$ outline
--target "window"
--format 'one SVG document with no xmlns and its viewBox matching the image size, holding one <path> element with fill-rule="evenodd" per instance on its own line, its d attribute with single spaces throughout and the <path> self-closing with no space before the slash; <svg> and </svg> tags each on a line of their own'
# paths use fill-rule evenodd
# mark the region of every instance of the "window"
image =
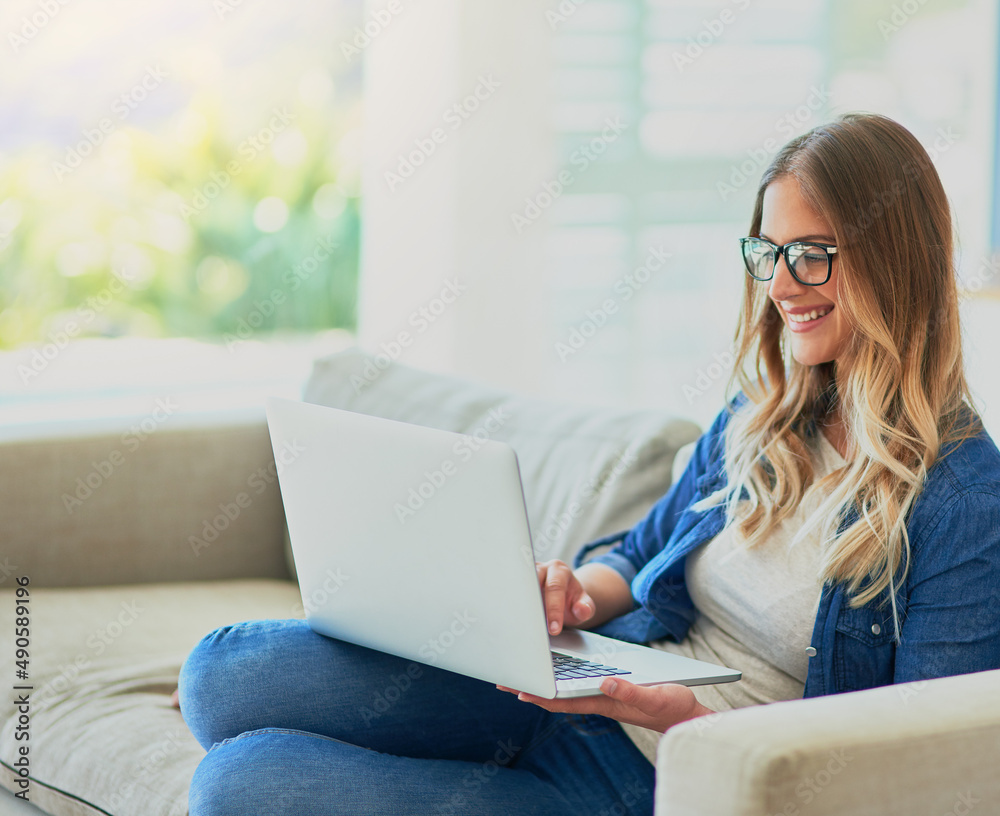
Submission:
<svg viewBox="0 0 1000 816">
<path fill-rule="evenodd" d="M 316 332 L 355 324 L 359 220 L 361 67 L 364 36 L 360 4 L 346 0 L 316 4 L 260 4 L 229 0 L 157 0 L 139 5 L 115 1 L 93 6 L 18 0 L 3 4 L 0 26 L 0 349 L 17 350 L 4 357 L 10 399 L 31 400 L 66 390 L 122 388 L 145 375 L 126 369 L 145 352 L 101 351 L 86 383 L 79 381 L 63 349 L 87 338 L 203 338 L 225 345 L 216 381 L 244 364 L 224 365 L 272 332 Z M 182 354 L 172 366 L 179 378 L 190 359 Z M 169 362 L 157 370 L 169 380 Z"/>
</svg>

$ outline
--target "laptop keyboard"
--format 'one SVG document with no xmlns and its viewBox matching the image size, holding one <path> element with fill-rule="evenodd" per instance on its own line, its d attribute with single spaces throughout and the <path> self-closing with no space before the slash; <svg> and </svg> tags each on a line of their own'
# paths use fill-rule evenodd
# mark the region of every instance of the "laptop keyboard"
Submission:
<svg viewBox="0 0 1000 816">
<path fill-rule="evenodd" d="M 554 652 L 552 654 L 554 672 L 556 680 L 622 675 L 632 674 L 630 672 L 602 664 Z"/>
</svg>

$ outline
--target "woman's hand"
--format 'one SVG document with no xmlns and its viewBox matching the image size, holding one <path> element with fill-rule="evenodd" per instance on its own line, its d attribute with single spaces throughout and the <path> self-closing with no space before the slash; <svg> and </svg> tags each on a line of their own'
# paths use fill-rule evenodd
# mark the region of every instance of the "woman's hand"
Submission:
<svg viewBox="0 0 1000 816">
<path fill-rule="evenodd" d="M 496 688 L 518 695 L 520 700 L 533 703 L 549 711 L 584 714 L 599 714 L 619 721 L 657 730 L 662 732 L 676 723 L 713 712 L 698 703 L 690 689 L 679 684 L 664 684 L 650 687 L 638 686 L 619 677 L 608 677 L 600 684 L 602 694 L 576 698 L 548 699 L 500 686 Z M 615 570 L 600 564 L 587 564 L 574 571 L 560 559 L 536 564 L 549 631 L 552 635 L 560 633 L 564 626 L 596 625 L 629 611 L 633 604 L 630 586 Z"/>
<path fill-rule="evenodd" d="M 552 560 L 535 564 L 543 596 L 543 602 L 550 634 L 555 635 L 560 633 L 564 625 L 579 626 L 592 618 L 596 610 L 596 604 L 573 571 L 566 563 L 560 560 Z"/>
<path fill-rule="evenodd" d="M 574 571 L 560 559 L 536 564 L 549 632 L 554 635 L 562 631 L 564 626 L 573 626 L 579 628 L 590 628 L 598 626 L 613 618 L 631 611 L 634 603 L 629 583 L 614 569 L 598 563 L 587 563 Z"/>
<path fill-rule="evenodd" d="M 498 688 L 518 695 L 518 699 L 535 704 L 549 711 L 580 714 L 598 714 L 623 722 L 663 732 L 680 722 L 713 713 L 711 709 L 699 704 L 690 688 L 682 685 L 670 683 L 652 686 L 638 686 L 619 677 L 608 677 L 601 683 L 601 695 L 560 699 L 547 699 L 500 686 Z"/>
</svg>

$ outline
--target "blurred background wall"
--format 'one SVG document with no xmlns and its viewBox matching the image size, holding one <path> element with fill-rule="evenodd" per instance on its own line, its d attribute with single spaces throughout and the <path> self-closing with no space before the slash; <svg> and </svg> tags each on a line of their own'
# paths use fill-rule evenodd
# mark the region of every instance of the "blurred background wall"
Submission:
<svg viewBox="0 0 1000 816">
<path fill-rule="evenodd" d="M 768 161 L 786 140 L 844 111 L 884 112 L 910 128 L 931 152 L 955 208 L 969 372 L 987 417 L 1000 416 L 1000 382 L 988 353 L 1000 345 L 1000 258 L 996 228 L 997 6 L 987 0 L 482 0 L 392 0 L 274 3 L 267 0 L 155 0 L 138 6 L 114 0 L 10 0 L 0 10 L 0 343 L 0 390 L 10 417 L 26 419 L 43 403 L 56 413 L 86 392 L 92 413 L 131 388 L 215 389 L 251 402 L 259 392 L 296 388 L 311 355 L 355 341 L 392 359 L 547 396 L 597 403 L 662 408 L 707 423 L 721 403 L 743 275 L 736 239 L 746 234 L 756 182 Z"/>
</svg>

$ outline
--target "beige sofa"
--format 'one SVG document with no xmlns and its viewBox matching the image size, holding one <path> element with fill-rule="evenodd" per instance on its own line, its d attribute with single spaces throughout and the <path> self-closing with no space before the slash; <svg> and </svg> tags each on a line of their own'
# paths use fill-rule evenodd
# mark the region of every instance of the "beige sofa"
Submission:
<svg viewBox="0 0 1000 816">
<path fill-rule="evenodd" d="M 15 685 L 14 596 L 17 578 L 30 578 L 29 740 L 17 740 L 19 717 L 11 692 L 0 697 L 0 785 L 18 791 L 18 747 L 29 745 L 28 789 L 32 804 L 53 815 L 180 816 L 187 813 L 187 785 L 203 753 L 169 702 L 183 658 L 198 639 L 215 626 L 252 618 L 297 616 L 302 610 L 287 558 L 283 517 L 263 411 L 250 418 L 182 417 L 125 450 L 121 427 L 62 437 L 57 430 L 0 443 L 0 604 L 0 678 Z M 947 814 L 1000 812 L 1000 783 L 995 772 L 1000 755 L 1000 671 L 816 700 L 798 701 L 713 716 L 674 728 L 660 744 L 656 809 L 659 816 L 710 814 Z M 580 544 L 635 523 L 669 486 L 677 451 L 698 437 L 696 425 L 651 411 L 629 412 L 547 403 L 377 360 L 353 349 L 318 361 L 304 395 L 310 401 L 474 434 L 493 408 L 510 417 L 490 436 L 511 443 L 518 452 L 539 557 L 569 557 Z M 0 813 L 19 813 L 22 804 L 0 791 Z"/>
</svg>

